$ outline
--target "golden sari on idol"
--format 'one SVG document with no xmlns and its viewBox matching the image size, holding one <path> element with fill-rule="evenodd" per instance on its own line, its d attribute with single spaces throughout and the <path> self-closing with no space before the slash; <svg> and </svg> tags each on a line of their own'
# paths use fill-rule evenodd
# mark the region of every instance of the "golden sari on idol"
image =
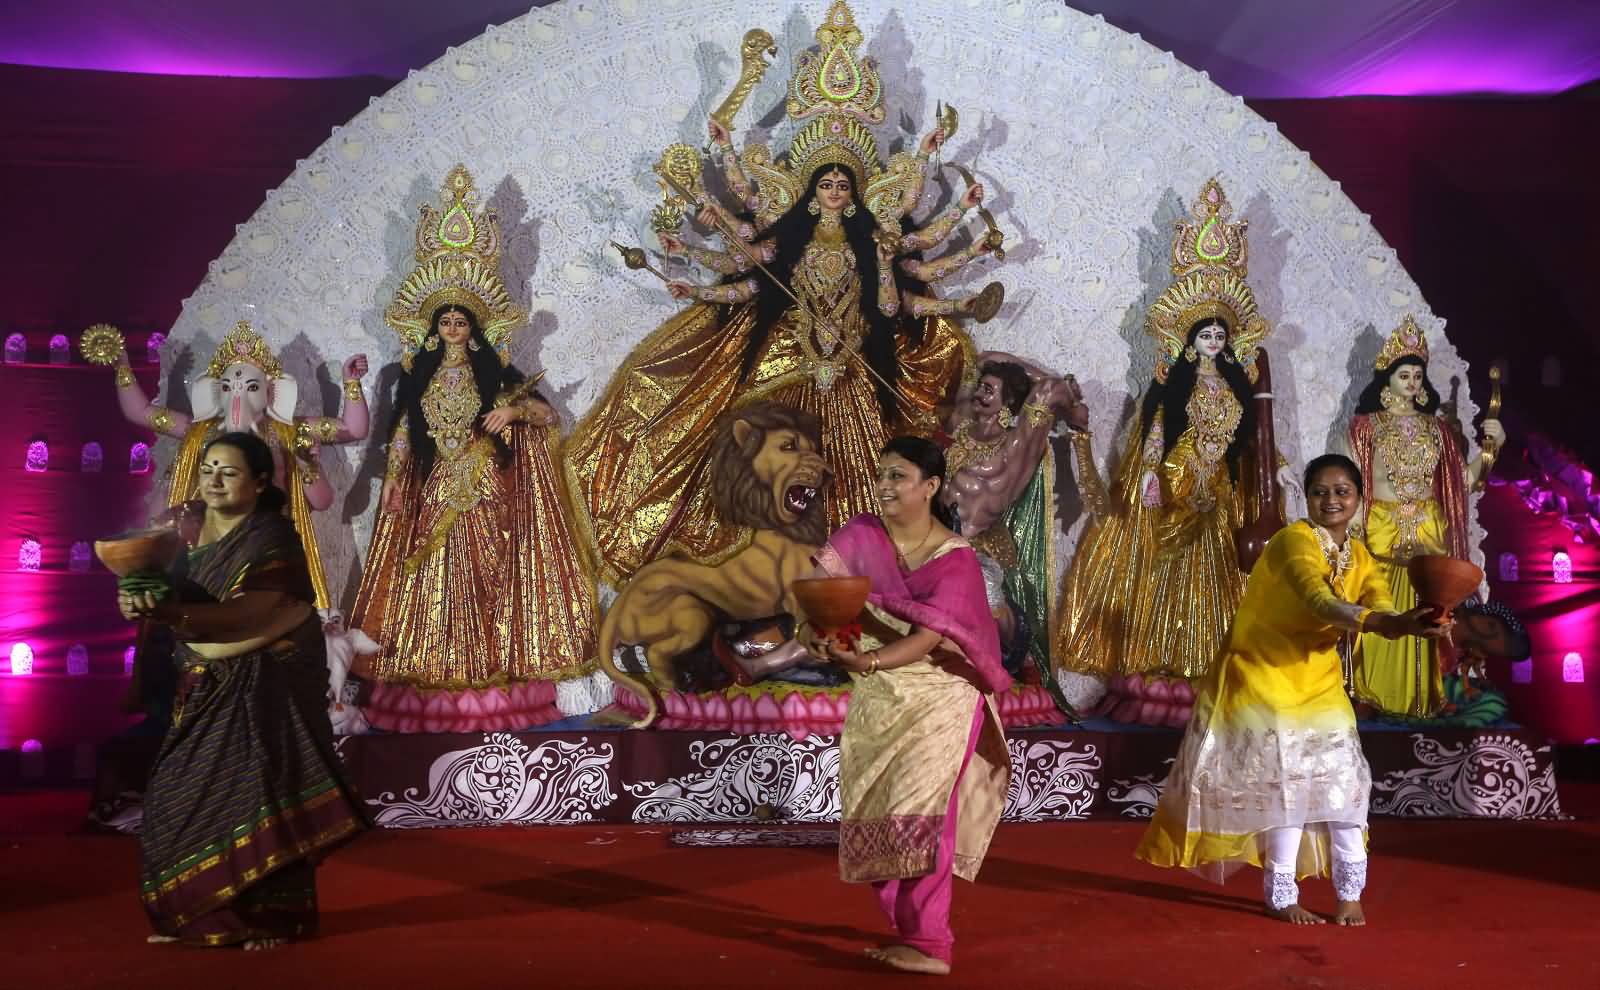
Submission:
<svg viewBox="0 0 1600 990">
<path fill-rule="evenodd" d="M 604 395 L 567 441 L 565 467 L 579 522 L 598 549 L 600 577 L 618 585 L 652 559 L 678 552 L 703 563 L 718 564 L 747 545 L 750 533 L 718 522 L 710 497 L 708 452 L 717 419 L 729 409 L 764 398 L 817 414 L 834 483 L 828 496 L 831 527 L 877 507 L 872 487 L 881 446 L 898 431 L 930 434 L 939 426 L 937 410 L 966 369 L 973 368 L 974 348 L 966 333 L 943 315 L 917 319 L 922 338 L 898 337 L 900 423 L 886 423 L 872 376 L 864 368 L 858 339 L 845 339 L 831 357 L 824 357 L 817 329 L 793 306 L 771 330 L 750 375 L 740 377 L 744 352 L 755 323 L 755 302 L 724 306 L 708 303 L 691 304 L 644 340 L 617 371 Z"/>
</svg>

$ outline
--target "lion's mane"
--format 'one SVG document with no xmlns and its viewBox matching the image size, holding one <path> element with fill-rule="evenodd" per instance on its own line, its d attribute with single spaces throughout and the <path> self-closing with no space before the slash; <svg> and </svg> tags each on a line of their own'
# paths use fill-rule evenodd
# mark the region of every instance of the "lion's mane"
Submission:
<svg viewBox="0 0 1600 990">
<path fill-rule="evenodd" d="M 764 445 L 768 433 L 777 429 L 792 429 L 811 440 L 821 456 L 821 423 L 816 415 L 777 402 L 757 401 L 727 412 L 719 419 L 709 453 L 711 465 L 710 490 L 712 501 L 724 521 L 758 530 L 775 530 L 797 543 L 816 546 L 825 542 L 829 531 L 825 500 L 820 493 L 795 523 L 786 525 L 778 514 L 769 479 L 757 478 L 753 461 Z M 735 424 L 742 421 L 752 427 L 741 444 L 735 430 Z"/>
</svg>

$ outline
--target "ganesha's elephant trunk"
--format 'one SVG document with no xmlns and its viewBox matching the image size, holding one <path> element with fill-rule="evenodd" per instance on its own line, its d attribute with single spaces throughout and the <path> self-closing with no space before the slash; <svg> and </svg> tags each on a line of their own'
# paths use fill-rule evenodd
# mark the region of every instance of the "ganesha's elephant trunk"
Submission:
<svg viewBox="0 0 1600 990">
<path fill-rule="evenodd" d="M 599 632 L 598 659 L 602 668 L 613 680 L 641 697 L 646 703 L 647 711 L 641 719 L 629 723 L 629 727 L 638 729 L 647 728 L 659 717 L 661 704 L 654 685 L 648 678 L 641 679 L 622 669 L 616 664 L 614 656 L 617 645 L 617 631 L 626 601 L 627 593 L 626 588 L 606 612 Z"/>
</svg>

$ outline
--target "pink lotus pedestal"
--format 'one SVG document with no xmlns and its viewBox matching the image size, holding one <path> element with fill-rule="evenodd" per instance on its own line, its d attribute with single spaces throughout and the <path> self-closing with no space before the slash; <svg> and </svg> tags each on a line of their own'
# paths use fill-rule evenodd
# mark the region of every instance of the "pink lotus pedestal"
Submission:
<svg viewBox="0 0 1600 990">
<path fill-rule="evenodd" d="M 1192 711 L 1194 695 L 1190 681 L 1184 678 L 1135 674 L 1113 677 L 1107 683 L 1107 693 L 1093 714 L 1100 715 L 1117 722 L 1149 726 L 1163 726 L 1180 729 L 1185 727 Z"/>
<path fill-rule="evenodd" d="M 662 694 L 662 715 L 654 727 L 677 730 L 730 730 L 742 733 L 783 733 L 802 740 L 813 734 L 828 736 L 840 734 L 848 707 L 849 692 L 771 686 L 764 689 L 740 689 L 700 694 L 673 691 Z M 1047 691 L 1037 685 L 1017 685 L 995 698 L 1005 728 L 1058 724 L 1064 720 Z M 634 719 L 644 715 L 647 708 L 634 692 L 618 690 L 614 707 Z"/>
<path fill-rule="evenodd" d="M 362 710 L 372 727 L 392 732 L 408 733 L 509 732 L 559 721 L 563 716 L 556 704 L 556 688 L 551 682 L 531 681 L 504 686 L 455 692 L 419 689 L 408 685 L 375 683 Z"/>
</svg>

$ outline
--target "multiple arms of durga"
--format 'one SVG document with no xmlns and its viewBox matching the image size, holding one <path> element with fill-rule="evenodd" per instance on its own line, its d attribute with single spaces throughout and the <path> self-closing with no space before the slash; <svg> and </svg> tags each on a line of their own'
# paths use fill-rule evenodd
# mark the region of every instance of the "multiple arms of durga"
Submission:
<svg viewBox="0 0 1600 990">
<path fill-rule="evenodd" d="M 916 318 L 970 312 L 973 297 L 935 298 L 904 289 L 897 290 L 887 271 L 891 265 L 904 275 L 928 284 L 946 279 L 977 258 L 994 250 L 981 236 L 968 245 L 929 262 L 914 256 L 945 243 L 969 211 L 983 202 L 983 185 L 973 184 L 956 204 L 924 225 L 901 236 L 897 231 L 886 231 L 878 241 L 880 277 L 876 301 L 880 311 L 891 316 L 903 308 Z M 761 283 L 754 275 L 757 264 L 768 265 L 776 258 L 777 246 L 771 239 L 761 239 L 771 220 L 743 219 L 707 195 L 697 221 L 715 230 L 728 250 L 717 250 L 689 244 L 666 231 L 658 235 L 664 252 L 683 256 L 704 268 L 729 277 L 749 273 L 754 277 L 713 286 L 699 286 L 680 281 L 668 282 L 673 297 L 725 304 L 746 303 L 760 291 Z M 729 130 L 713 117 L 709 124 L 710 135 L 722 162 L 727 187 L 747 216 L 758 217 L 762 201 L 733 148 Z M 907 215 L 919 199 L 925 183 L 927 161 L 945 140 L 940 128 L 925 137 L 904 182 L 898 201 L 899 215 Z"/>
</svg>

